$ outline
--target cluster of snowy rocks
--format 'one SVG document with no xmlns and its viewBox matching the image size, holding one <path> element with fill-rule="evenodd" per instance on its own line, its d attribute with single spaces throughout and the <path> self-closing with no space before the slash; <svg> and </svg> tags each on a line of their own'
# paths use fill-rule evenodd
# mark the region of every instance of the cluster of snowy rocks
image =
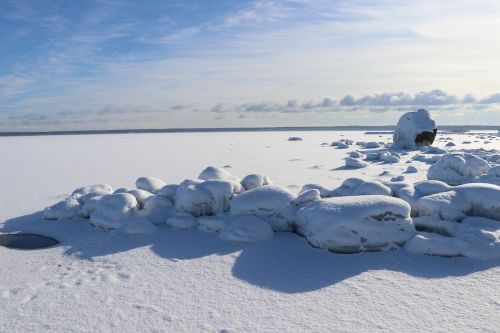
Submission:
<svg viewBox="0 0 500 333">
<path fill-rule="evenodd" d="M 77 189 L 65 199 L 44 210 L 44 218 L 50 220 L 77 218 L 86 219 L 93 227 L 135 234 L 154 232 L 158 225 L 181 229 L 197 228 L 206 232 L 218 232 L 221 238 L 241 242 L 255 242 L 272 238 L 274 232 L 295 232 L 304 237 L 312 246 L 340 253 L 350 253 L 403 248 L 411 252 L 444 256 L 464 256 L 479 259 L 500 258 L 500 169 L 478 156 L 464 152 L 444 154 L 429 170 L 428 179 L 414 184 L 404 181 L 404 177 L 397 177 L 389 181 L 368 181 L 356 178 L 346 179 L 338 188 L 330 189 L 317 184 L 305 184 L 297 195 L 273 184 L 267 176 L 252 174 L 240 179 L 221 168 L 207 167 L 196 179 L 186 180 L 179 184 L 166 184 L 163 180 L 153 177 L 140 177 L 135 183 L 136 189 L 121 188 L 114 190 L 108 185 L 96 185 Z"/>
</svg>

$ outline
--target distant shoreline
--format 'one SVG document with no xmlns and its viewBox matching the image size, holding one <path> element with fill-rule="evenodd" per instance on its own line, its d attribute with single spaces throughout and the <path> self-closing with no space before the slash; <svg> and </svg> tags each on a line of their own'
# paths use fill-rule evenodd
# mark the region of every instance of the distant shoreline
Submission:
<svg viewBox="0 0 500 333">
<path fill-rule="evenodd" d="M 128 134 L 151 133 L 199 133 L 222 132 L 262 132 L 285 131 L 390 131 L 394 130 L 395 126 L 322 126 L 320 127 L 251 127 L 229 128 L 176 128 L 154 129 L 127 129 L 105 130 L 86 130 L 64 131 L 46 131 L 6 132 L 0 132 L 0 137 L 27 136 L 43 136 L 66 135 L 84 135 L 107 134 Z M 439 126 L 439 130 L 450 131 L 490 130 L 500 130 L 500 126 L 470 125 L 461 125 L 457 126 Z"/>
</svg>

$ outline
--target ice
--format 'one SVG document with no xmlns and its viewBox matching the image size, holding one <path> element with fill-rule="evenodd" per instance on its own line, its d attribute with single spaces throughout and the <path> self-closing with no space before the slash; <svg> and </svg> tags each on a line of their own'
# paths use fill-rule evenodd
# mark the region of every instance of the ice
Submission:
<svg viewBox="0 0 500 333">
<path fill-rule="evenodd" d="M 257 242 L 271 239 L 274 233 L 270 225 L 265 221 L 253 215 L 247 216 L 238 216 L 233 218 L 228 224 L 224 225 L 220 231 L 220 238 L 227 240 L 241 242 Z"/>
<path fill-rule="evenodd" d="M 431 180 L 439 180 L 451 185 L 458 185 L 468 183 L 474 180 L 475 177 L 482 175 L 488 172 L 490 168 L 489 163 L 483 159 L 473 154 L 460 152 L 452 152 L 444 155 L 435 163 L 430 167 L 427 174 L 427 178 Z"/>
<path fill-rule="evenodd" d="M 264 186 L 244 192 L 231 200 L 230 205 L 230 213 L 233 215 L 254 215 L 259 217 L 270 223 L 274 231 L 289 231 L 293 230 L 293 226 L 295 211 L 293 203 L 295 196 L 285 189 L 275 186 Z"/>
<path fill-rule="evenodd" d="M 164 181 L 158 178 L 154 177 L 141 177 L 136 180 L 135 184 L 137 188 L 138 189 L 147 191 L 153 193 L 155 193 L 161 190 L 166 184 Z"/>
<path fill-rule="evenodd" d="M 435 131 L 437 127 L 435 122 L 428 111 L 424 109 L 420 109 L 414 112 L 410 112 L 403 114 L 399 120 L 394 133 L 393 140 L 394 147 L 406 149 L 412 149 L 422 145 L 430 145 L 434 139 L 432 133 L 435 137 Z M 426 138 L 420 141 L 418 140 L 418 136 L 426 133 L 433 138 Z"/>
<path fill-rule="evenodd" d="M 410 217 L 410 206 L 402 200 L 393 197 L 373 196 L 350 196 L 325 199 L 313 202 L 299 210 L 296 217 L 297 231 L 302 235 L 314 246 L 336 252 L 349 253 L 364 251 L 374 251 L 393 248 L 402 245 L 416 233 Z"/>
</svg>

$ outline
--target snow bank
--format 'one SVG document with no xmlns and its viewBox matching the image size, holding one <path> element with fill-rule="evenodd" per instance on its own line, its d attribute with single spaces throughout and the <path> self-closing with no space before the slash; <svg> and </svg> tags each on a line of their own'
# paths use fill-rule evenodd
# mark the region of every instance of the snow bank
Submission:
<svg viewBox="0 0 500 333">
<path fill-rule="evenodd" d="M 274 233 L 270 225 L 265 221 L 253 215 L 247 216 L 238 216 L 234 218 L 220 230 L 220 238 L 227 240 L 242 242 L 256 242 L 271 239 Z"/>
<path fill-rule="evenodd" d="M 230 203 L 230 214 L 235 215 L 254 215 L 259 217 L 270 223 L 272 227 L 275 231 L 292 231 L 293 229 L 295 210 L 293 203 L 295 196 L 285 189 L 275 186 L 265 186 L 247 191 L 233 198 Z"/>
<path fill-rule="evenodd" d="M 402 115 L 399 120 L 394 133 L 393 139 L 394 147 L 408 149 L 413 149 L 418 146 L 431 145 L 433 142 L 437 131 L 437 127 L 428 110 L 420 109 L 414 112 L 409 112 Z"/>
<path fill-rule="evenodd" d="M 414 236 L 415 230 L 410 217 L 410 206 L 402 200 L 396 198 L 384 196 L 350 196 L 346 197 L 330 198 L 314 202 L 300 209 L 297 213 L 296 218 L 297 232 L 302 235 L 314 246 L 336 252 L 347 253 L 366 251 L 374 251 L 393 248 L 401 245 Z"/>
<path fill-rule="evenodd" d="M 489 163 L 483 159 L 473 154 L 460 152 L 452 152 L 444 155 L 428 169 L 427 178 L 433 180 L 439 180 L 451 185 L 459 185 L 471 182 L 473 181 L 475 177 L 482 175 L 488 172 L 490 168 Z"/>
</svg>

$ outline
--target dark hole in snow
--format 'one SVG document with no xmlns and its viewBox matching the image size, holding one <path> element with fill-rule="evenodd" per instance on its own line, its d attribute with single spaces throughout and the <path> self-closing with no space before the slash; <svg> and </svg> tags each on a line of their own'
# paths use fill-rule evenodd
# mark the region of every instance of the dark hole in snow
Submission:
<svg viewBox="0 0 500 333">
<path fill-rule="evenodd" d="M 24 250 L 40 249 L 50 247 L 59 244 L 59 241 L 50 237 L 40 235 L 32 234 L 0 234 L 0 245 L 8 248 L 17 249 L 26 249 Z"/>
<path fill-rule="evenodd" d="M 416 135 L 415 142 L 417 146 L 428 145 L 432 145 L 434 141 L 437 134 L 437 129 L 434 129 L 433 132 L 424 131 Z"/>
</svg>

